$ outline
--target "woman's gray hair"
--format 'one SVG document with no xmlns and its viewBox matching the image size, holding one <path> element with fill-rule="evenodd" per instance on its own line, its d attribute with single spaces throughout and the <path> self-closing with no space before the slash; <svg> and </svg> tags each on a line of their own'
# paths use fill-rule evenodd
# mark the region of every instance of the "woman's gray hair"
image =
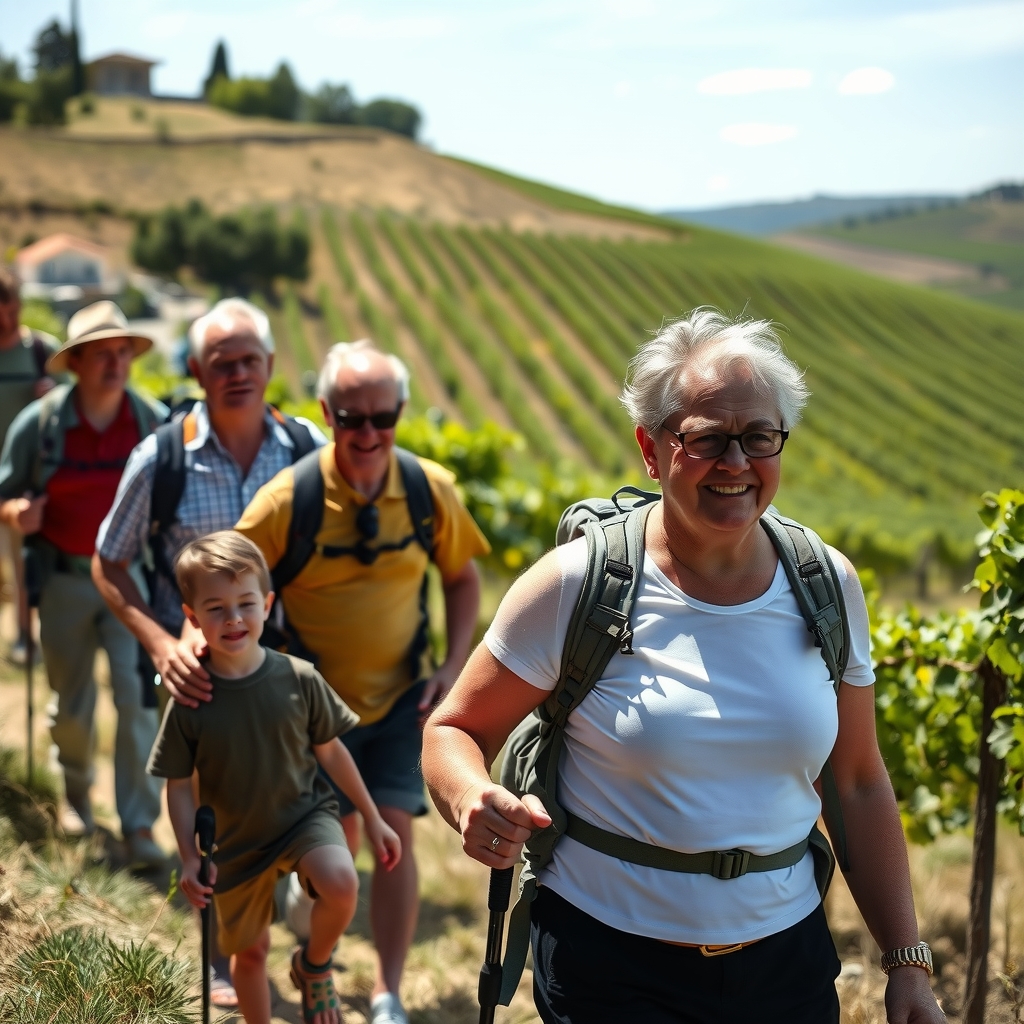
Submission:
<svg viewBox="0 0 1024 1024">
<path fill-rule="evenodd" d="M 337 375 L 341 367 L 353 361 L 353 357 L 362 352 L 377 352 L 383 355 L 392 368 L 398 388 L 399 402 L 408 401 L 410 390 L 410 374 L 405 364 L 396 355 L 381 352 L 372 340 L 365 338 L 352 342 L 343 342 L 333 345 L 328 351 L 318 377 L 317 388 L 318 397 L 327 400 L 335 385 Z"/>
<path fill-rule="evenodd" d="M 211 328 L 217 327 L 227 331 L 237 328 L 254 333 L 265 351 L 268 355 L 275 353 L 275 344 L 268 317 L 262 310 L 245 300 L 237 297 L 231 297 L 219 301 L 205 314 L 194 321 L 188 332 L 190 354 L 198 360 L 201 356 L 207 334 Z"/>
<path fill-rule="evenodd" d="M 681 389 L 681 378 L 688 368 L 696 366 L 703 370 L 722 370 L 739 363 L 749 367 L 757 393 L 774 399 L 786 430 L 796 426 L 809 395 L 802 372 L 784 353 L 776 332 L 769 321 L 732 319 L 713 307 L 697 307 L 686 317 L 665 325 L 656 336 L 642 346 L 630 363 L 626 382 L 620 398 L 634 424 L 653 435 L 672 413 L 686 408 L 688 399 Z"/>
</svg>

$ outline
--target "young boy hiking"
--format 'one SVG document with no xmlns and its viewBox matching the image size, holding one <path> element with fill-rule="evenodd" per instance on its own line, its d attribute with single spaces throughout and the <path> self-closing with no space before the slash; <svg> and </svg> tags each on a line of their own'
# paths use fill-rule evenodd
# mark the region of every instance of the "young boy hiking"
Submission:
<svg viewBox="0 0 1024 1024">
<path fill-rule="evenodd" d="M 350 923 L 356 907 L 358 880 L 339 820 L 336 799 L 317 769 L 318 763 L 360 810 L 375 856 L 388 870 L 397 864 L 402 851 L 398 836 L 381 818 L 348 751 L 337 737 L 359 721 L 309 663 L 260 647 L 259 641 L 273 598 L 267 565 L 257 546 L 237 532 L 222 530 L 192 542 L 180 553 L 175 570 L 186 617 L 204 633 L 209 652 L 208 671 L 217 683 L 218 700 L 193 708 L 170 702 L 149 762 L 150 773 L 167 778 L 168 807 L 182 862 L 181 889 L 196 908 L 215 900 L 221 950 L 231 956 L 231 975 L 246 1024 L 270 1024 L 271 1009 L 266 964 L 275 883 L 281 875 L 294 871 L 314 900 L 309 939 L 292 957 L 291 979 L 301 992 L 305 1024 L 342 1024 L 339 1002 L 333 986 L 330 961 L 334 945 Z M 208 887 L 198 883 L 199 858 L 194 839 L 195 799 L 191 780 L 197 771 L 199 800 L 215 809 L 218 847 Z"/>
</svg>

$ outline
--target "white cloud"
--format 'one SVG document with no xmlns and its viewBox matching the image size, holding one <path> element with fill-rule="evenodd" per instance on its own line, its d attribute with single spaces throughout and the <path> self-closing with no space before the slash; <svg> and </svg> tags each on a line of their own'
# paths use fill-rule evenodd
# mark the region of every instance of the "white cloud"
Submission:
<svg viewBox="0 0 1024 1024">
<path fill-rule="evenodd" d="M 719 132 L 719 138 L 724 141 L 743 146 L 757 146 L 777 143 L 791 139 L 797 136 L 798 132 L 796 126 L 790 125 L 759 123 L 741 123 L 723 127 Z"/>
<path fill-rule="evenodd" d="M 738 95 L 808 87 L 812 81 L 811 71 L 800 69 L 770 68 L 749 68 L 729 71 L 706 77 L 699 82 L 697 89 L 699 93 L 707 95 Z"/>
<path fill-rule="evenodd" d="M 730 181 L 728 177 L 724 175 L 713 175 L 707 179 L 706 186 L 707 190 L 713 192 L 719 192 L 727 190 L 730 185 Z"/>
<path fill-rule="evenodd" d="M 861 95 L 880 94 L 888 91 L 895 85 L 895 78 L 893 74 L 881 68 L 875 67 L 863 67 L 855 70 L 847 74 L 840 82 L 838 88 L 839 93 L 843 95 Z"/>
<path fill-rule="evenodd" d="M 613 88 L 613 94 L 616 98 L 621 99 L 628 97 L 632 93 L 633 89 L 632 83 L 627 80 L 621 80 L 616 83 Z"/>
</svg>

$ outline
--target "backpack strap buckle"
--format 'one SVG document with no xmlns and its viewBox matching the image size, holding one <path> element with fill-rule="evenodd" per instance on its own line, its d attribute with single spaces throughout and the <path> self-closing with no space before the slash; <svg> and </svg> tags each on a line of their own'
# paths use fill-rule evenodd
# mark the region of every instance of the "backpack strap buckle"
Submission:
<svg viewBox="0 0 1024 1024">
<path fill-rule="evenodd" d="M 711 875 L 716 878 L 726 880 L 739 877 L 747 873 L 750 856 L 749 851 L 735 849 L 715 852 L 712 859 Z"/>
</svg>

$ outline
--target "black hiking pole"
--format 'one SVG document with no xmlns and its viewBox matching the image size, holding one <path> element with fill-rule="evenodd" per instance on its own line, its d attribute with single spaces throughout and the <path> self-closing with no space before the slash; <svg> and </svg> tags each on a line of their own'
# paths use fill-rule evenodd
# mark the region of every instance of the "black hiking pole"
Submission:
<svg viewBox="0 0 1024 1024">
<path fill-rule="evenodd" d="M 209 885 L 209 871 L 214 845 L 216 824 L 214 811 L 211 806 L 203 805 L 196 810 L 194 830 L 201 859 L 198 875 L 198 882 L 204 886 Z M 203 1024 L 209 1024 L 210 1018 L 211 960 L 211 909 L 209 903 L 201 909 L 202 954 L 202 1000 Z"/>
<path fill-rule="evenodd" d="M 27 788 L 31 790 L 34 774 L 34 746 L 33 742 L 34 722 L 34 699 L 33 674 L 35 655 L 35 643 L 32 612 L 39 607 L 40 593 L 40 579 L 38 553 L 34 545 L 27 545 L 22 548 L 23 568 L 23 583 L 25 590 L 28 619 L 25 641 L 26 664 L 27 701 L 26 772 Z"/>
<path fill-rule="evenodd" d="M 502 974 L 501 957 L 505 915 L 509 905 L 514 873 L 514 867 L 504 869 L 491 869 L 488 896 L 489 919 L 484 962 L 479 976 L 478 997 L 480 1008 L 479 1024 L 493 1024 L 502 984 Z"/>
</svg>

